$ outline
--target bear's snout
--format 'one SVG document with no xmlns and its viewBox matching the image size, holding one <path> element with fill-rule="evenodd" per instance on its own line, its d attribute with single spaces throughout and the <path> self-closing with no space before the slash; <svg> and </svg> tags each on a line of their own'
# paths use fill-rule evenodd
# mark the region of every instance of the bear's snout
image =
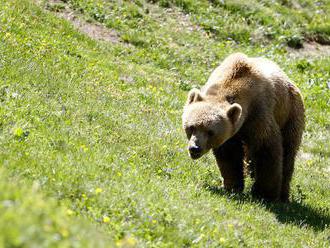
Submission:
<svg viewBox="0 0 330 248">
<path fill-rule="evenodd" d="M 192 159 L 196 159 L 200 157 L 201 157 L 202 153 L 202 149 L 201 147 L 196 145 L 191 145 L 193 146 L 189 146 L 188 150 L 189 150 L 190 155 Z"/>
</svg>

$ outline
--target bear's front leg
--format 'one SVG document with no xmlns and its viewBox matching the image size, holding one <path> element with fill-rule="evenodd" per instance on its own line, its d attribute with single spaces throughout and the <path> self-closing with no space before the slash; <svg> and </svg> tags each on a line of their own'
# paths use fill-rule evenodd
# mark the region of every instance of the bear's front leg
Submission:
<svg viewBox="0 0 330 248">
<path fill-rule="evenodd" d="M 219 168 L 222 176 L 224 180 L 224 187 L 227 191 L 234 192 L 242 192 L 244 188 L 243 164 L 244 153 L 242 141 L 239 139 L 231 138 L 218 148 L 213 150 Z"/>
<path fill-rule="evenodd" d="M 256 173 L 255 178 L 255 182 L 252 188 L 252 192 L 254 196 L 263 198 L 263 199 L 271 201 L 275 201 L 279 200 L 280 196 L 282 181 L 283 158 L 283 154 L 282 141 L 280 135 L 274 135 L 265 142 L 256 150 L 254 154 L 255 170 Z"/>
</svg>

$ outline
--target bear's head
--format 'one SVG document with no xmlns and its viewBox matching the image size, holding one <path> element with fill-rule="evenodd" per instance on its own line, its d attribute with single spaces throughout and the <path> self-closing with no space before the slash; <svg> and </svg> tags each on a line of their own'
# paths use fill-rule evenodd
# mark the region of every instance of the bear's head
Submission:
<svg viewBox="0 0 330 248">
<path fill-rule="evenodd" d="M 189 153 L 192 159 L 197 159 L 206 153 L 211 149 L 216 149 L 235 134 L 241 126 L 241 122 L 242 109 L 240 105 L 236 103 L 231 104 L 229 103 L 219 103 L 214 99 L 203 96 L 198 89 L 192 89 L 189 93 L 182 117 L 183 127 L 189 140 L 188 145 Z"/>
</svg>

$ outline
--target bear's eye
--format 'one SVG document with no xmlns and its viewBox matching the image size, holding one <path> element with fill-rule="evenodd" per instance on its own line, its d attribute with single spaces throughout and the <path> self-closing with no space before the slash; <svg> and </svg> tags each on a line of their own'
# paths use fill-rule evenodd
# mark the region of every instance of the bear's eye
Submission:
<svg viewBox="0 0 330 248">
<path fill-rule="evenodd" d="M 235 96 L 229 95 L 230 96 L 226 96 L 226 100 L 231 104 L 233 104 L 235 101 Z"/>
<path fill-rule="evenodd" d="M 194 131 L 194 127 L 192 126 L 190 126 L 186 128 L 186 133 L 189 140 L 192 135 Z"/>
<path fill-rule="evenodd" d="M 211 130 L 208 130 L 207 133 L 209 137 L 212 137 L 214 134 L 215 133 Z"/>
</svg>

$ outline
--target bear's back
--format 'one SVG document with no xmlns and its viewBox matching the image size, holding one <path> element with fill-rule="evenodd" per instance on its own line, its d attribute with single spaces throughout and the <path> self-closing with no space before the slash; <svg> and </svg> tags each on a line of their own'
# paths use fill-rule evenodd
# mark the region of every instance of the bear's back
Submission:
<svg viewBox="0 0 330 248">
<path fill-rule="evenodd" d="M 216 99 L 220 102 L 228 101 L 231 103 L 236 102 L 242 106 L 243 113 L 246 117 L 253 112 L 255 116 L 273 115 L 280 127 L 286 122 L 292 103 L 290 96 L 289 89 L 293 87 L 296 88 L 285 74 L 276 63 L 264 58 L 249 58 L 245 55 L 240 53 L 235 53 L 226 58 L 212 73 L 204 87 L 202 89 L 202 93 L 207 97 L 211 97 Z"/>
</svg>

